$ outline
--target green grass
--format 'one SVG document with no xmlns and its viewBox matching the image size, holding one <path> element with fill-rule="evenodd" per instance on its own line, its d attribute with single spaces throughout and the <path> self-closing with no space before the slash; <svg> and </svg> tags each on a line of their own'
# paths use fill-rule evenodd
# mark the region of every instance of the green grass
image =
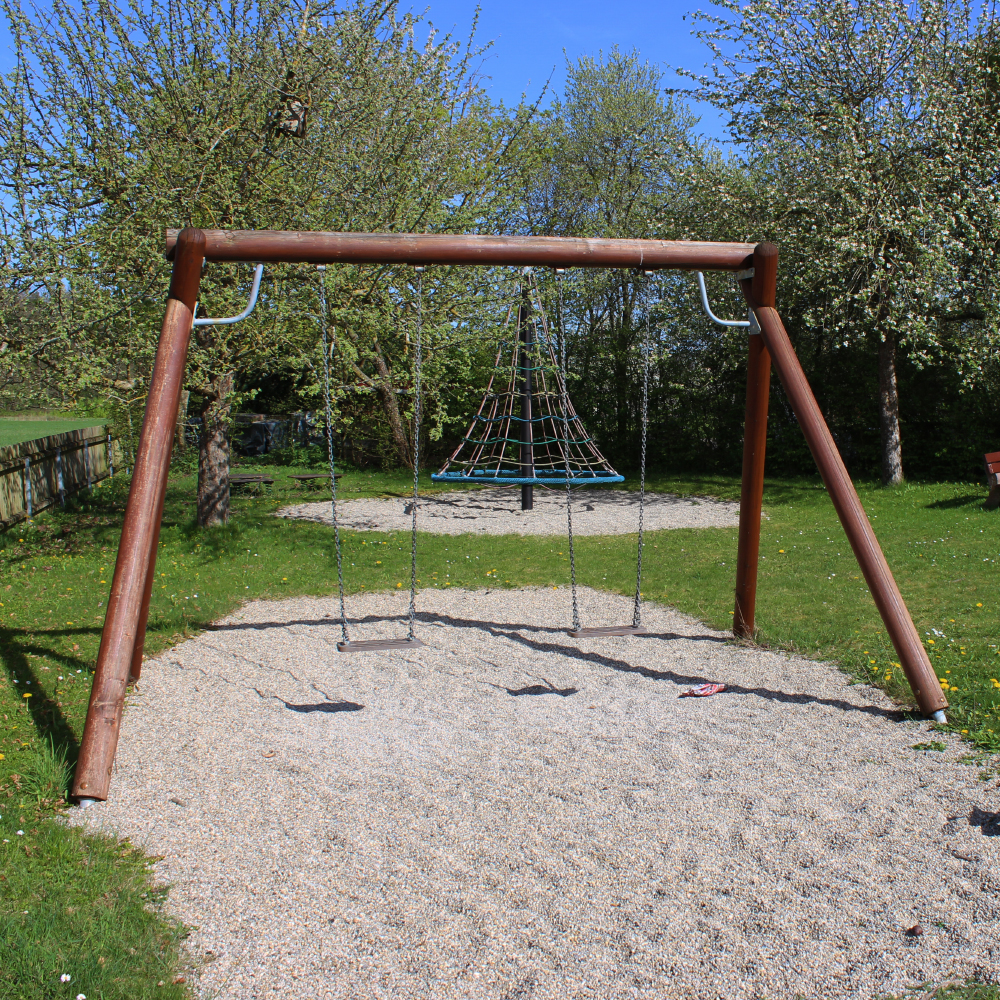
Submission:
<svg viewBox="0 0 1000 1000">
<path fill-rule="evenodd" d="M 970 981 L 960 984 L 954 983 L 934 989 L 930 984 L 917 988 L 904 996 L 896 998 L 884 998 L 884 1000 L 1000 1000 L 1000 987 Z"/>
<path fill-rule="evenodd" d="M 15 420 L 0 418 L 0 448 L 74 430 L 103 425 L 99 418 L 75 419 Z"/>
<path fill-rule="evenodd" d="M 161 912 L 167 890 L 151 888 L 149 858 L 128 843 L 105 837 L 88 836 L 59 822 L 22 815 L 16 818 L 21 837 L 5 822 L 4 833 L 9 842 L 0 843 L 0 866 L 4 870 L 0 907 L 0 995 L 7 1000 L 28 1000 L 84 996 L 95 998 L 169 998 L 173 1000 L 186 996 L 185 975 L 178 971 L 177 952 L 184 930 Z"/>
<path fill-rule="evenodd" d="M 72 767 L 78 747 L 114 561 L 127 484 L 120 475 L 58 510 L 0 536 L 0 714 L 0 828 L 9 882 L 0 882 L 5 941 L 33 958 L 17 975 L 47 975 L 76 960 L 72 993 L 97 994 L 96 980 L 108 968 L 133 970 L 135 978 L 119 989 L 103 981 L 104 996 L 142 996 L 150 984 L 176 976 L 176 931 L 155 908 L 135 910 L 136 893 L 150 892 L 141 856 L 113 842 L 82 836 L 46 818 L 65 791 L 61 754 Z M 934 664 L 950 691 L 949 728 L 965 733 L 983 767 L 1000 748 L 1000 638 L 997 626 L 1000 597 L 1000 511 L 983 511 L 984 487 L 964 484 L 911 484 L 890 491 L 862 485 L 859 492 Z M 293 455 L 285 465 L 244 461 L 239 471 L 269 471 L 277 480 L 270 494 L 235 496 L 231 524 L 205 533 L 194 527 L 195 476 L 180 466 L 170 478 L 146 649 L 151 654 L 190 635 L 248 599 L 317 595 L 334 595 L 336 577 L 330 528 L 270 517 L 278 506 L 309 495 L 286 478 L 309 467 Z M 908 705 L 906 683 L 824 489 L 812 479 L 767 482 L 758 607 L 759 643 L 837 662 L 855 677 L 878 684 Z M 675 606 L 718 628 L 730 627 L 736 546 L 735 528 L 649 532 L 643 588 L 645 599 Z M 421 587 L 567 586 L 569 572 L 565 540 L 556 538 L 421 535 L 418 574 Z M 349 594 L 409 585 L 409 535 L 345 532 L 345 581 Z M 578 538 L 577 563 L 580 583 L 628 595 L 634 585 L 635 536 Z M 98 864 L 119 873 L 121 889 L 98 902 L 116 916 L 114 933 L 94 916 L 95 902 L 64 873 Z M 407 494 L 413 485 L 410 474 L 347 471 L 337 490 L 342 498 Z M 733 499 L 740 490 L 731 477 L 652 477 L 652 488 Z M 26 983 L 13 996 L 63 996 Z M 83 960 L 96 948 L 107 964 L 95 970 Z M 951 996 L 997 1000 L 978 987 Z M 16 902 L 33 890 L 37 908 Z"/>
</svg>

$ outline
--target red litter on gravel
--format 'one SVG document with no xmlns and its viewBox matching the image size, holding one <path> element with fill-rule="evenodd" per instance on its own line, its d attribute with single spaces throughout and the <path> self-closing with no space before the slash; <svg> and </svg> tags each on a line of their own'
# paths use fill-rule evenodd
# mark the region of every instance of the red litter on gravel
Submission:
<svg viewBox="0 0 1000 1000">
<path fill-rule="evenodd" d="M 678 697 L 707 697 L 721 692 L 726 689 L 726 685 L 719 683 L 705 683 L 682 692 Z"/>
</svg>

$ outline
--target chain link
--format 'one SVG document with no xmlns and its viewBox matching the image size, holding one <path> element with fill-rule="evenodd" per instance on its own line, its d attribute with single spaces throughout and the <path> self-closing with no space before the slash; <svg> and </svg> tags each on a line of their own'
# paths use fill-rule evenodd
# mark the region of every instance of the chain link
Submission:
<svg viewBox="0 0 1000 1000">
<path fill-rule="evenodd" d="M 339 594 L 340 615 L 343 642 L 349 642 L 345 603 L 342 554 L 336 506 L 336 474 L 334 450 L 330 382 L 330 370 L 327 331 L 327 313 L 325 287 L 325 281 L 321 272 L 322 335 L 325 410 L 329 465 L 331 482 L 331 509 L 334 532 Z"/>
<path fill-rule="evenodd" d="M 637 571 L 633 618 L 633 627 L 637 628 L 641 626 L 641 596 L 642 564 L 644 540 L 644 499 L 647 443 L 650 344 L 650 298 L 649 279 L 647 275 L 644 288 L 646 312 L 643 346 L 643 387 L 641 415 L 641 455 Z"/>
<path fill-rule="evenodd" d="M 421 401 L 422 341 L 422 267 L 417 267 L 417 320 L 414 369 L 414 417 L 413 440 L 413 495 L 411 507 L 411 574 L 408 616 L 409 625 L 408 639 L 415 640 L 416 559 L 417 555 L 417 511 L 419 479 Z"/>
<path fill-rule="evenodd" d="M 572 603 L 572 622 L 574 630 L 579 630 L 581 626 L 579 615 L 575 566 L 575 552 L 572 521 L 572 498 L 571 475 L 569 447 L 570 439 L 569 397 L 568 399 L 566 340 L 563 318 L 563 305 L 562 272 L 558 268 L 555 273 L 557 293 L 560 361 L 561 397 L 564 427 L 564 452 L 566 475 L 566 490 L 568 541 L 570 560 Z"/>
</svg>

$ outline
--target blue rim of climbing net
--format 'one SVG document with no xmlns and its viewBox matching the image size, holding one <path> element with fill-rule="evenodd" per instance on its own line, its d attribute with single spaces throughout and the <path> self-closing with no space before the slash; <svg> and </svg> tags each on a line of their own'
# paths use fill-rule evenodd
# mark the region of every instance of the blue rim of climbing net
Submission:
<svg viewBox="0 0 1000 1000">
<path fill-rule="evenodd" d="M 563 473 L 549 475 L 537 474 L 533 477 L 521 477 L 502 471 L 498 473 L 476 472 L 470 475 L 459 472 L 444 472 L 432 474 L 431 481 L 476 484 L 533 485 L 547 486 L 564 485 L 592 485 L 600 483 L 619 483 L 624 481 L 624 477 L 616 473 L 592 472 L 584 472 L 568 477 Z"/>
</svg>

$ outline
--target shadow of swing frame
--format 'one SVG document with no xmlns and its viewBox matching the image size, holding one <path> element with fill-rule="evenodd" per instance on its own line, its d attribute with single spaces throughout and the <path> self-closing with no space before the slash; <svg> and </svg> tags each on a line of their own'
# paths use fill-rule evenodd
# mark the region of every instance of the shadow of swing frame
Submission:
<svg viewBox="0 0 1000 1000">
<path fill-rule="evenodd" d="M 771 244 L 567 238 L 561 237 L 199 230 L 166 230 L 166 256 L 174 265 L 151 382 L 72 793 L 83 804 L 108 797 L 128 681 L 139 676 L 176 416 L 204 262 L 260 263 L 467 265 L 665 269 L 733 272 L 757 323 L 749 330 L 746 413 L 733 633 L 738 637 L 753 638 L 770 374 L 774 364 L 920 708 L 927 716 L 942 713 L 948 704 L 775 305 L 779 251 Z"/>
</svg>

